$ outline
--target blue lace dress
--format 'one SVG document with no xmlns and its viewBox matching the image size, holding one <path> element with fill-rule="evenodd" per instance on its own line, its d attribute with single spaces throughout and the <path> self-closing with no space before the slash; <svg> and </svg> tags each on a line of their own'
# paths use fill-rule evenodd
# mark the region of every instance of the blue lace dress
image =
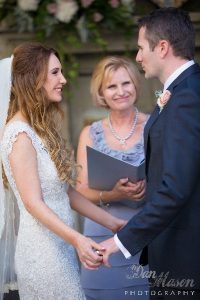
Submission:
<svg viewBox="0 0 200 300">
<path fill-rule="evenodd" d="M 81 282 L 88 300 L 106 300 L 115 299 L 119 300 L 133 298 L 143 300 L 148 300 L 148 279 L 139 277 L 133 275 L 135 267 L 139 262 L 140 253 L 129 259 L 125 259 L 124 255 L 120 251 L 110 256 L 109 261 L 113 268 L 102 267 L 95 271 L 86 270 L 85 268 L 82 268 L 81 273 Z M 90 135 L 93 142 L 93 147 L 98 150 L 106 154 L 137 166 L 144 159 L 143 142 L 143 133 L 141 136 L 140 140 L 131 148 L 126 151 L 112 150 L 106 143 L 102 122 L 103 121 L 97 121 L 92 124 L 90 128 Z M 121 218 L 129 220 L 131 218 L 139 212 L 144 204 L 144 201 L 132 202 L 132 207 L 125 206 L 122 201 L 120 202 L 113 202 L 104 208 L 111 214 Z M 84 228 L 84 234 L 90 237 L 97 242 L 100 242 L 113 236 L 112 232 L 100 225 L 86 218 L 85 217 Z M 144 267 L 143 271 L 148 270 L 148 267 Z"/>
</svg>

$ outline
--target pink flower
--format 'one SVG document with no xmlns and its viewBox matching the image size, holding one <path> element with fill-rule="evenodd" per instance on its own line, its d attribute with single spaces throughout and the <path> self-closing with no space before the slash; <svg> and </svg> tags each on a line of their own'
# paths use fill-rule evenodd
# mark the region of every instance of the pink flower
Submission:
<svg viewBox="0 0 200 300">
<path fill-rule="evenodd" d="M 98 23 L 99 22 L 103 19 L 103 15 L 97 12 L 93 14 L 93 18 L 94 22 Z"/>
<path fill-rule="evenodd" d="M 55 3 L 51 3 L 47 5 L 47 10 L 49 13 L 54 15 L 57 11 L 57 4 Z"/>
<path fill-rule="evenodd" d="M 114 7 L 112 8 L 117 8 L 119 5 L 119 0 L 110 0 L 109 2 L 110 6 Z"/>
<path fill-rule="evenodd" d="M 81 0 L 81 3 L 82 7 L 86 8 L 90 6 L 94 0 Z"/>
<path fill-rule="evenodd" d="M 171 92 L 169 90 L 165 90 L 164 92 L 158 95 L 157 104 L 159 106 L 160 110 L 161 113 L 162 110 L 169 100 L 171 95 Z"/>
</svg>

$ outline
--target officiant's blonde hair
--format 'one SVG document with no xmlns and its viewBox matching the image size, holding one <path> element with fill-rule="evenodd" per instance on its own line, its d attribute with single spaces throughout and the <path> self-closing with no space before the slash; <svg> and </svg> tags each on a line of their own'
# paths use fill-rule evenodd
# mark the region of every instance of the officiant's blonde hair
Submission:
<svg viewBox="0 0 200 300">
<path fill-rule="evenodd" d="M 108 56 L 99 61 L 99 62 L 96 66 L 93 72 L 90 85 L 90 90 L 92 97 L 93 101 L 97 107 L 98 106 L 108 108 L 109 108 L 103 96 L 102 89 L 102 88 L 104 84 L 109 78 L 109 77 L 113 75 L 111 74 L 116 71 L 120 68 L 124 68 L 128 73 L 135 87 L 136 91 L 136 101 L 138 100 L 139 94 L 140 78 L 140 74 L 138 69 L 132 61 L 132 60 L 126 57 L 114 56 Z"/>
</svg>

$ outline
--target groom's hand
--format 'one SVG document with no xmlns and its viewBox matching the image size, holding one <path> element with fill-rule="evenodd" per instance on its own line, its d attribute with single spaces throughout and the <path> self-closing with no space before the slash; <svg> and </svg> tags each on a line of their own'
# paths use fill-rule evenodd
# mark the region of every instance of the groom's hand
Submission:
<svg viewBox="0 0 200 300">
<path fill-rule="evenodd" d="M 103 253 L 103 264 L 108 267 L 112 267 L 111 266 L 109 262 L 109 257 L 111 254 L 116 252 L 120 250 L 119 249 L 116 244 L 114 240 L 114 238 L 109 238 L 111 239 L 108 239 L 100 243 L 100 245 L 104 248 L 105 248 L 104 252 Z"/>
</svg>

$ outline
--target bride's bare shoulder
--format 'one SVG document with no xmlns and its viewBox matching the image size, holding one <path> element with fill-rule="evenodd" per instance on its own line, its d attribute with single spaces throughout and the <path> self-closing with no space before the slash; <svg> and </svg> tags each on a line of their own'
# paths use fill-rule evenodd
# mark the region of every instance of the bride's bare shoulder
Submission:
<svg viewBox="0 0 200 300">
<path fill-rule="evenodd" d="M 16 121 L 20 121 L 28 124 L 28 122 L 21 113 L 22 112 L 18 112 L 14 115 L 13 116 L 6 124 L 7 126 Z"/>
</svg>

